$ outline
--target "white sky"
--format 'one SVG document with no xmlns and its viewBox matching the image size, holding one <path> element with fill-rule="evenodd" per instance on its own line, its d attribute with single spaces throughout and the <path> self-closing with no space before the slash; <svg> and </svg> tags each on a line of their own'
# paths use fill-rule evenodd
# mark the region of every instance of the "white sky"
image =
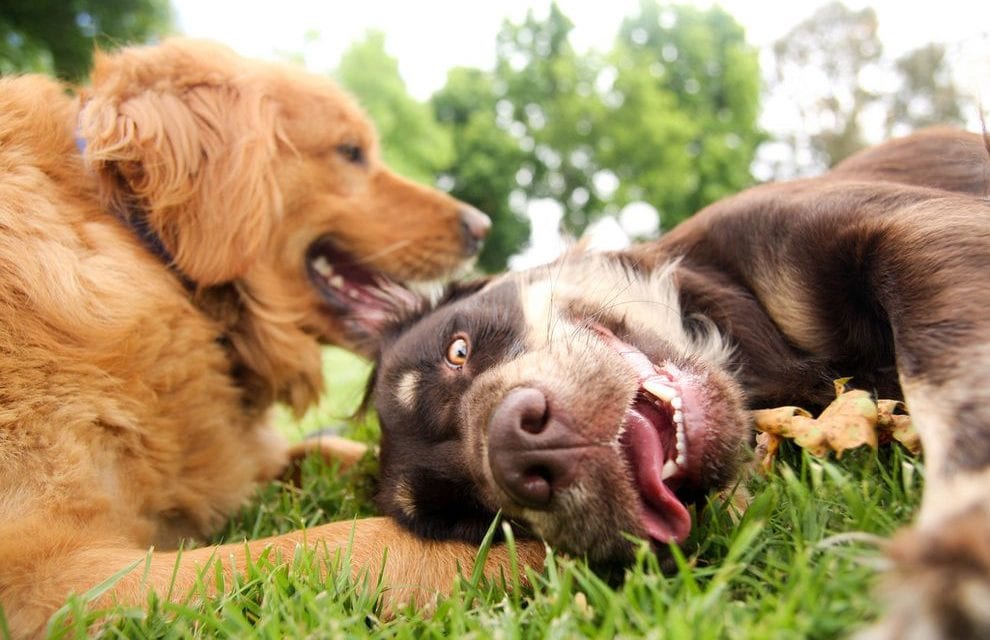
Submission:
<svg viewBox="0 0 990 640">
<path fill-rule="evenodd" d="M 384 31 L 387 51 L 399 61 L 400 72 L 411 94 L 424 100 L 445 84 L 447 69 L 456 66 L 491 68 L 495 59 L 495 36 L 506 18 L 518 23 L 530 8 L 539 16 L 546 16 L 550 0 L 244 0 L 172 0 L 180 33 L 220 41 L 246 56 L 269 59 L 301 54 L 310 70 L 324 72 L 335 68 L 342 53 L 370 29 Z M 990 3 L 986 0 L 937 0 L 922 2 L 907 0 L 846 0 L 846 5 L 857 10 L 869 4 L 876 10 L 885 51 L 891 58 L 929 42 L 945 42 L 958 85 L 976 96 L 982 93 L 985 109 L 990 110 Z M 826 0 L 721 0 L 720 4 L 744 26 L 750 43 L 764 48 L 808 16 Z M 575 25 L 571 40 L 578 50 L 609 49 L 623 17 L 637 13 L 639 0 L 558 0 L 558 4 Z M 527 206 L 533 225 L 530 247 L 511 263 L 517 268 L 552 260 L 563 246 L 557 228 L 562 211 L 557 203 L 537 200 Z M 615 249 L 629 242 L 625 232 L 643 231 L 644 217 L 656 224 L 656 214 L 635 210 L 602 221 L 591 228 L 593 245 Z M 714 4 L 709 0 L 680 0 L 704 7 Z"/>
<path fill-rule="evenodd" d="M 305 51 L 307 66 L 318 72 L 332 69 L 348 46 L 373 27 L 385 32 L 387 50 L 399 60 L 400 71 L 412 94 L 423 100 L 444 84 L 447 69 L 453 66 L 490 67 L 493 62 L 495 35 L 506 17 L 518 22 L 530 8 L 545 16 L 550 0 L 367 0 L 343 2 L 339 0 L 172 0 L 181 33 L 223 41 L 244 55 L 263 58 Z M 990 3 L 985 0 L 936 0 L 922 3 L 908 0 L 847 0 L 846 5 L 857 9 L 870 3 L 878 13 L 881 37 L 889 54 L 896 55 L 930 41 L 953 43 L 964 49 L 987 51 L 990 28 Z M 719 3 L 745 27 L 751 43 L 766 46 L 812 12 L 823 0 L 723 0 Z M 560 0 L 561 9 L 576 23 L 572 41 L 579 48 L 608 49 L 623 17 L 636 12 L 639 0 Z M 321 40 L 306 45 L 306 33 L 318 33 Z M 990 69 L 981 70 L 981 85 L 990 74 Z M 711 1 L 695 0 L 694 5 L 709 6 Z"/>
</svg>

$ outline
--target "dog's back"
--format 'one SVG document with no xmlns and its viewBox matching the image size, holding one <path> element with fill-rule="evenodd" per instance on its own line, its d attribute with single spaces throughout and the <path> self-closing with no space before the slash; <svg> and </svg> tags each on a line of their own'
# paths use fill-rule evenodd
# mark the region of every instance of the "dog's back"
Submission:
<svg viewBox="0 0 990 640">
<path fill-rule="evenodd" d="M 935 127 L 918 132 L 909 137 L 896 139 L 861 151 L 836 165 L 829 173 L 832 178 L 862 181 L 880 181 L 935 188 L 956 193 L 963 193 L 985 197 L 990 195 L 990 138 L 947 127 Z"/>
</svg>

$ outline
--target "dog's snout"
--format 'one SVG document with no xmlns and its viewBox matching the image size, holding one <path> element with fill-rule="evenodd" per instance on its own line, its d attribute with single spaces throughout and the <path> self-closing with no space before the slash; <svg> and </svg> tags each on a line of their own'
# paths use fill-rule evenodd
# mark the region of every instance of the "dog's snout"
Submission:
<svg viewBox="0 0 990 640">
<path fill-rule="evenodd" d="M 480 249 L 491 227 L 491 220 L 486 214 L 473 207 L 467 206 L 463 206 L 459 211 L 461 222 L 461 226 L 465 249 L 465 252 L 470 255 L 477 253 Z"/>
<path fill-rule="evenodd" d="M 546 395 L 541 390 L 531 387 L 521 387 L 510 391 L 492 413 L 488 429 L 489 463 L 495 481 L 514 500 L 522 506 L 537 509 L 548 507 L 555 492 L 565 489 L 574 480 L 583 442 L 566 423 L 552 414 Z"/>
</svg>

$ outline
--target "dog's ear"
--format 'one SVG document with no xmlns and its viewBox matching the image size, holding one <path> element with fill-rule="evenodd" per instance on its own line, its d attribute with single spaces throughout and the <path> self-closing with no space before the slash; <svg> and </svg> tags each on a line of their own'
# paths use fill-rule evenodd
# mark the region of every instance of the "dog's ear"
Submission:
<svg viewBox="0 0 990 640">
<path fill-rule="evenodd" d="M 430 293 L 416 292 L 395 283 L 383 283 L 379 292 L 377 305 L 373 308 L 368 307 L 354 308 L 343 317 L 347 340 L 354 350 L 374 360 L 378 359 L 382 349 L 427 315 L 446 305 L 477 292 L 490 282 L 493 277 L 483 277 L 473 280 L 452 282 L 444 288 Z"/>
<path fill-rule="evenodd" d="M 108 206 L 123 216 L 145 215 L 149 227 L 157 233 L 180 270 L 202 286 L 227 282 L 243 274 L 267 241 L 281 213 L 281 197 L 273 174 L 278 142 L 275 106 L 245 71 L 247 63 L 225 49 L 201 43 L 179 41 L 152 48 L 127 49 L 111 54 L 96 55 L 92 87 L 79 121 L 88 162 L 101 175 Z"/>
</svg>

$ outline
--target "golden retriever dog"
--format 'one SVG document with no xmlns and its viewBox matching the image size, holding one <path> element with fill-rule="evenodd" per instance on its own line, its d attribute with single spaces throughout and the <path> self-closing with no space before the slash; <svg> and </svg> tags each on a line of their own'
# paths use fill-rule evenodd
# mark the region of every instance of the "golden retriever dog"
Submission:
<svg viewBox="0 0 990 640">
<path fill-rule="evenodd" d="M 352 570 L 382 571 L 404 600 L 448 587 L 458 565 L 471 566 L 475 549 L 468 544 L 423 542 L 383 518 L 330 524 L 267 540 L 174 552 L 183 539 L 204 539 L 251 496 L 254 486 L 283 472 L 290 450 L 269 424 L 269 409 L 280 401 L 301 412 L 322 391 L 321 344 L 347 344 L 342 312 L 366 317 L 381 313 L 381 290 L 392 282 L 448 276 L 476 251 L 489 226 L 488 217 L 442 193 L 404 180 L 381 165 L 374 132 L 358 106 L 330 81 L 289 67 L 248 61 L 219 46 L 175 39 L 158 46 L 98 54 L 90 86 L 74 96 L 48 78 L 31 76 L 0 79 L 0 604 L 14 638 L 38 636 L 67 595 L 83 591 L 136 564 L 98 603 L 142 602 L 150 589 L 182 597 L 213 557 L 229 572 L 267 547 L 288 554 L 303 543 L 340 550 L 353 538 Z M 488 560 L 492 567 L 505 558 L 497 549 Z"/>
</svg>

